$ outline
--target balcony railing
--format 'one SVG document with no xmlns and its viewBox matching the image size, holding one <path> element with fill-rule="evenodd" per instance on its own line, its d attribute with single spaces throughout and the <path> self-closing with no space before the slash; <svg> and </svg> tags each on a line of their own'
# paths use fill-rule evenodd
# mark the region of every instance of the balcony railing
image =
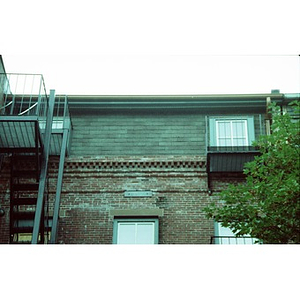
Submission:
<svg viewBox="0 0 300 300">
<path fill-rule="evenodd" d="M 19 148 L 35 148 L 37 136 L 43 144 L 47 119 L 47 112 L 49 105 L 49 98 L 46 92 L 43 76 L 39 74 L 12 74 L 0 73 L 0 134 L 2 138 L 0 140 L 0 148 L 4 151 Z M 65 129 L 71 132 L 72 127 L 68 104 L 67 96 L 57 96 L 56 94 L 54 105 L 50 151 L 50 155 L 59 155 L 62 143 L 62 134 Z M 39 133 L 37 134 L 36 122 L 38 125 Z M 68 136 L 68 145 L 69 143 L 69 134 Z"/>
<path fill-rule="evenodd" d="M 210 153 L 244 153 L 255 152 L 253 153 L 259 152 L 257 147 L 251 146 L 208 146 L 207 148 L 207 152 Z"/>
<path fill-rule="evenodd" d="M 211 239 L 210 244 L 214 244 L 231 245 L 244 245 L 259 244 L 259 242 L 257 239 L 247 236 L 238 237 L 232 236 L 212 236 Z"/>
<path fill-rule="evenodd" d="M 21 74 L 13 73 L 15 74 L 0 73 L 0 114 L 8 116 L 37 116 L 42 118 L 46 116 L 48 101 L 44 80 L 42 75 L 38 74 Z"/>
</svg>

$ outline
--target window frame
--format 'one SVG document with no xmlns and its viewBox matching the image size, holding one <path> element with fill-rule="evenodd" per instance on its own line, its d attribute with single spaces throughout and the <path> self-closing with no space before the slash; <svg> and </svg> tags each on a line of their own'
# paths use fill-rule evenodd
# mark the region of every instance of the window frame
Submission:
<svg viewBox="0 0 300 300">
<path fill-rule="evenodd" d="M 217 136 L 217 122 L 220 121 L 232 121 L 241 120 L 246 121 L 247 139 L 248 145 L 244 145 L 247 146 L 251 146 L 255 138 L 255 137 L 254 116 L 211 116 L 213 117 L 209 117 L 209 145 L 207 146 L 218 147 L 224 147 L 218 145 Z M 237 147 L 239 146 L 234 146 L 232 145 L 228 147 Z"/>
<path fill-rule="evenodd" d="M 250 236 L 251 235 L 236 236 L 233 232 L 229 227 L 223 227 L 220 222 L 218 222 L 214 221 L 214 230 L 215 244 L 224 245 L 242 245 L 240 244 L 252 245 L 258 242 L 258 240 Z M 230 240 L 232 237 L 232 243 L 231 240 Z"/>
<path fill-rule="evenodd" d="M 152 244 L 158 244 L 159 240 L 159 222 L 158 218 L 152 217 L 154 218 L 144 218 L 134 217 L 130 218 L 126 217 L 127 218 L 117 217 L 119 218 L 114 218 L 113 225 L 113 244 L 118 244 L 118 224 L 121 223 L 134 223 L 153 222 L 154 224 L 154 243 Z M 137 244 L 126 244 L 129 245 L 139 245 Z M 148 245 L 153 245 L 151 244 L 145 244 Z"/>
</svg>

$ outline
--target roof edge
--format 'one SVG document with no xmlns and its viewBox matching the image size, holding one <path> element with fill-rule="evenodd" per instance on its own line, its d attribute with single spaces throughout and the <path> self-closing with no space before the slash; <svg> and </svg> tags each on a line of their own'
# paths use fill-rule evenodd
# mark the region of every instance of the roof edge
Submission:
<svg viewBox="0 0 300 300">
<path fill-rule="evenodd" d="M 74 112 L 102 110 L 111 109 L 115 110 L 132 109 L 178 109 L 187 110 L 199 109 L 207 111 L 213 110 L 224 109 L 232 111 L 241 109 L 243 111 L 265 111 L 266 107 L 267 98 L 271 97 L 271 100 L 280 105 L 290 101 L 281 93 L 270 93 L 266 94 L 220 94 L 194 95 L 68 95 L 68 101 L 70 110 Z"/>
<path fill-rule="evenodd" d="M 179 94 L 147 95 L 89 95 L 68 95 L 68 99 L 75 101 L 79 101 L 83 99 L 94 101 L 109 100 L 118 100 L 122 101 L 129 100 L 153 100 L 151 99 L 160 100 L 167 100 L 171 99 L 176 101 L 180 99 L 185 100 L 203 100 L 208 99 L 206 100 L 217 99 L 258 99 L 270 97 L 274 99 L 283 99 L 285 94 L 281 93 L 268 93 L 264 94 L 263 92 L 258 94 Z"/>
</svg>

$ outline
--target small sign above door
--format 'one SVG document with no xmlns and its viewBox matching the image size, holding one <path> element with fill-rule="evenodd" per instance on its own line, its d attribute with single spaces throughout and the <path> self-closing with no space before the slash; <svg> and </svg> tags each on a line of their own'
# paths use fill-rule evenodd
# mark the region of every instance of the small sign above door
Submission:
<svg viewBox="0 0 300 300">
<path fill-rule="evenodd" d="M 125 197 L 152 197 L 153 193 L 152 191 L 125 191 L 124 194 Z"/>
</svg>

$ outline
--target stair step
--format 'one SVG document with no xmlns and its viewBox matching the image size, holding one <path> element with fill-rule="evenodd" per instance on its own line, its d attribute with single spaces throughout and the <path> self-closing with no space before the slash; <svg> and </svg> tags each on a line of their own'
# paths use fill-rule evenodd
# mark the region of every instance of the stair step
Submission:
<svg viewBox="0 0 300 300">
<path fill-rule="evenodd" d="M 31 183 L 29 184 L 13 184 L 13 191 L 37 191 L 39 186 L 39 184 L 37 183 Z"/>
<path fill-rule="evenodd" d="M 35 211 L 20 211 L 16 212 L 12 212 L 12 216 L 15 221 L 20 220 L 34 220 L 35 215 Z"/>
<path fill-rule="evenodd" d="M 20 222 L 19 223 L 18 225 L 15 224 L 11 229 L 11 234 L 22 233 L 31 233 L 33 232 L 34 214 L 33 214 L 30 212 L 24 219 L 22 215 L 22 219 L 15 219 L 16 222 Z M 44 221 L 45 231 L 51 231 L 53 221 L 53 217 L 52 216 L 50 217 L 49 215 L 48 222 L 46 220 Z M 32 218 L 30 220 L 29 217 L 31 217 Z"/>
<path fill-rule="evenodd" d="M 19 211 L 17 212 L 13 212 L 12 215 L 13 221 L 23 221 L 27 224 L 29 224 L 30 221 L 34 221 L 35 215 L 35 211 Z M 48 216 L 49 227 L 50 226 L 51 226 L 53 218 L 53 216 Z M 46 223 L 46 218 L 45 220 L 45 225 Z"/>
<path fill-rule="evenodd" d="M 36 170 L 13 170 L 12 175 L 12 177 L 23 177 L 28 178 L 35 177 L 33 178 L 37 177 L 38 173 Z"/>
<path fill-rule="evenodd" d="M 10 234 L 25 233 L 32 233 L 33 231 L 33 226 L 14 226 L 15 227 L 12 227 L 10 232 L 12 233 Z M 48 232 L 46 231 L 51 231 L 52 226 L 52 222 L 48 222 L 51 223 L 47 227 L 45 223 L 45 231 Z"/>
<path fill-rule="evenodd" d="M 11 234 L 22 233 L 32 233 L 33 231 L 33 227 L 31 226 L 23 226 L 21 227 L 12 227 L 11 230 Z"/>
<path fill-rule="evenodd" d="M 31 244 L 31 241 L 13 241 L 11 242 L 9 243 L 11 244 Z"/>
<path fill-rule="evenodd" d="M 10 244 L 31 244 L 31 240 L 22 240 L 20 241 L 11 241 Z M 39 240 L 37 244 L 44 244 L 40 241 Z"/>
<path fill-rule="evenodd" d="M 12 205 L 36 205 L 37 199 L 35 198 L 15 198 L 14 200 L 13 198 Z"/>
<path fill-rule="evenodd" d="M 25 161 L 36 161 L 36 156 L 34 151 L 33 153 L 35 154 L 29 155 L 15 155 L 13 156 L 13 160 L 14 162 Z M 34 149 L 35 151 L 35 148 Z"/>
</svg>

